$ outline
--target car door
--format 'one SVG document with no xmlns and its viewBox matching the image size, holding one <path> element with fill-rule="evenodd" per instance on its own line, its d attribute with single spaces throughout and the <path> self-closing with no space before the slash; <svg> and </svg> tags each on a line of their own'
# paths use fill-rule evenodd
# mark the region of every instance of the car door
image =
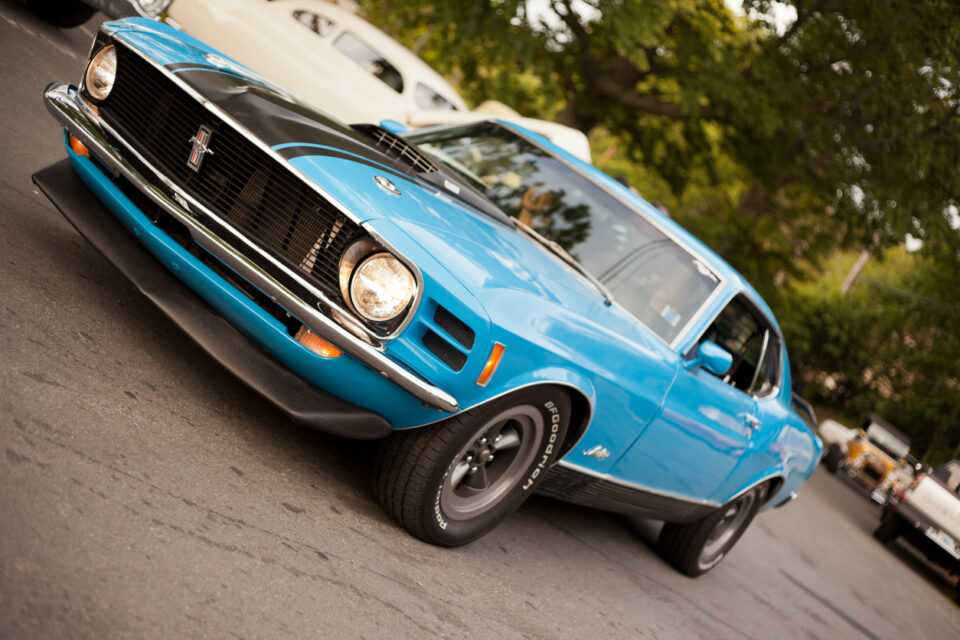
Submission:
<svg viewBox="0 0 960 640">
<path fill-rule="evenodd" d="M 760 425 L 757 402 L 752 393 L 764 360 L 764 353 L 770 341 L 770 326 L 744 295 L 738 295 L 728 303 L 691 349 L 691 358 L 702 341 L 709 340 L 719 345 L 731 354 L 733 361 L 730 368 L 721 375 L 715 375 L 700 367 L 682 368 L 666 397 L 661 411 L 614 467 L 611 475 L 616 479 L 682 499 L 702 501 L 713 495 L 739 463 Z"/>
</svg>

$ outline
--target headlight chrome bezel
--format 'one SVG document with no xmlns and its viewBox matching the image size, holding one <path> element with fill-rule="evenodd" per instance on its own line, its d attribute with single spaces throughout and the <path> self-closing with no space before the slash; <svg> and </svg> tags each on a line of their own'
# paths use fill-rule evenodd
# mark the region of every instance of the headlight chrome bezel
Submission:
<svg viewBox="0 0 960 640">
<path fill-rule="evenodd" d="M 339 281 L 342 298 L 350 310 L 375 330 L 388 332 L 396 329 L 398 325 L 402 324 L 417 299 L 419 292 L 419 281 L 414 271 L 402 260 L 368 236 L 359 240 L 347 248 L 341 258 L 339 268 Z M 401 303 L 393 305 L 395 311 L 392 315 L 374 314 L 369 307 L 358 300 L 361 296 L 357 289 L 362 283 L 357 277 L 367 268 L 371 268 L 376 260 L 388 260 L 392 262 L 400 277 L 407 281 L 401 285 L 407 288 L 399 297 Z"/>
<path fill-rule="evenodd" d="M 107 44 L 96 51 L 90 58 L 84 71 L 83 78 L 83 92 L 91 99 L 96 102 L 101 102 L 107 98 L 115 85 L 118 67 L 116 46 L 112 44 Z M 109 79 L 109 83 L 102 82 L 105 76 Z M 94 73 L 100 74 L 94 77 Z"/>
</svg>

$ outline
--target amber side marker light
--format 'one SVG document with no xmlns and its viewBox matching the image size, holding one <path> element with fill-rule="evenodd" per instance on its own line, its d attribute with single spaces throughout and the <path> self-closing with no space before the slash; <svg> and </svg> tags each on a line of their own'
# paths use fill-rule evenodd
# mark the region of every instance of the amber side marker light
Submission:
<svg viewBox="0 0 960 640">
<path fill-rule="evenodd" d="M 342 355 L 342 351 L 330 343 L 315 334 L 304 326 L 300 328 L 295 336 L 296 340 L 315 353 L 323 357 L 330 358 L 335 358 Z"/>
<path fill-rule="evenodd" d="M 500 364 L 505 348 L 503 344 L 499 343 L 494 343 L 491 353 L 480 375 L 476 380 L 476 384 L 480 386 L 486 386 Z"/>
<path fill-rule="evenodd" d="M 82 142 L 72 134 L 69 134 L 68 139 L 70 148 L 76 153 L 89 158 L 90 154 L 88 150 Z"/>
</svg>

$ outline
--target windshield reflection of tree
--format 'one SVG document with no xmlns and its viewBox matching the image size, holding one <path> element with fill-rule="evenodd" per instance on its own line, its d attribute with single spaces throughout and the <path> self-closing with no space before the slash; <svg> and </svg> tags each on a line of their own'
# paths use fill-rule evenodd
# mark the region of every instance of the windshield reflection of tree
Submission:
<svg viewBox="0 0 960 640">
<path fill-rule="evenodd" d="M 513 136 L 481 136 L 467 139 L 460 138 L 435 145 L 442 153 L 473 174 L 472 181 L 481 180 L 485 193 L 501 210 L 533 228 L 539 233 L 556 242 L 577 259 L 576 247 L 588 239 L 591 227 L 591 207 L 580 194 L 569 192 L 563 185 L 563 176 L 571 172 L 556 166 L 555 159 Z"/>
<path fill-rule="evenodd" d="M 591 214 L 590 207 L 584 203 L 567 202 L 571 198 L 564 189 L 548 189 L 541 183 L 535 183 L 529 186 L 525 185 L 515 190 L 509 190 L 503 197 L 495 197 L 495 201 L 510 214 L 542 235 L 558 244 L 570 253 L 575 259 L 580 260 L 575 248 L 586 241 L 590 233 L 591 225 Z"/>
</svg>

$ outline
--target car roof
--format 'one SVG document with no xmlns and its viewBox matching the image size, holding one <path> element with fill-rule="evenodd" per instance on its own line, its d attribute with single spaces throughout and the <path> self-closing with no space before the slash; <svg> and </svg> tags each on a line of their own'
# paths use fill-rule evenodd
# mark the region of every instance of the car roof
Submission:
<svg viewBox="0 0 960 640">
<path fill-rule="evenodd" d="M 405 83 L 404 93 L 406 93 L 406 83 L 412 89 L 417 81 L 423 82 L 452 102 L 460 109 L 466 110 L 467 106 L 457 91 L 446 79 L 411 51 L 384 32 L 359 16 L 326 0 L 279 0 L 296 9 L 306 9 L 327 17 L 336 23 L 336 31 L 348 30 L 382 55 L 402 73 Z"/>
</svg>

